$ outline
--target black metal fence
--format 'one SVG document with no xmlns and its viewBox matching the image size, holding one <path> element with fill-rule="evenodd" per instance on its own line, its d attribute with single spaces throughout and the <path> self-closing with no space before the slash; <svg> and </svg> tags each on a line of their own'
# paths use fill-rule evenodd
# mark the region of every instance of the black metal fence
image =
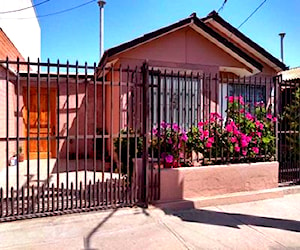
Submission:
<svg viewBox="0 0 300 250">
<path fill-rule="evenodd" d="M 0 220 L 7 220 L 105 208 L 121 206 L 132 206 L 142 200 L 142 189 L 140 185 L 144 185 L 141 180 L 140 162 L 131 159 L 141 157 L 140 151 L 134 150 L 139 147 L 138 139 L 142 137 L 143 98 L 142 69 L 119 68 L 117 71 L 113 68 L 97 68 L 95 63 L 93 66 L 74 64 L 51 63 L 11 61 L 0 61 L 0 116 L 1 120 L 0 141 Z"/>
<path fill-rule="evenodd" d="M 98 68 L 95 63 L 93 66 L 65 63 L 5 61 L 0 61 L 0 156 L 0 220 L 8 220 L 65 213 L 139 204 L 146 205 L 154 200 L 159 200 L 160 190 L 160 177 L 162 168 L 246 162 L 269 161 L 276 160 L 278 152 L 280 164 L 280 182 L 294 181 L 299 179 L 298 154 L 291 154 L 291 147 L 296 152 L 298 144 L 283 136 L 293 130 L 293 135 L 299 134 L 299 124 L 286 127 L 291 121 L 281 119 L 283 115 L 287 116 L 289 111 L 283 107 L 284 98 L 289 88 L 285 87 L 280 78 L 254 77 L 238 77 L 232 73 L 221 72 L 215 75 L 200 72 L 163 70 L 156 68 L 152 68 L 145 64 L 134 69 L 127 67 Z"/>
<path fill-rule="evenodd" d="M 280 162 L 279 181 L 286 184 L 295 184 L 300 183 L 300 79 L 291 80 L 287 80 L 283 81 L 280 75 L 277 80 L 279 81 L 280 85 L 280 110 L 281 117 L 279 125 L 278 134 L 279 138 L 278 153 L 278 161 Z"/>
</svg>

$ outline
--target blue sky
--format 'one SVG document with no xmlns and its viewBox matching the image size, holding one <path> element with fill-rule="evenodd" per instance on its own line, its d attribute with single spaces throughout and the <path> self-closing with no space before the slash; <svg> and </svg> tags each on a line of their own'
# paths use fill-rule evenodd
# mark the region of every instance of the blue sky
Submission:
<svg viewBox="0 0 300 250">
<path fill-rule="evenodd" d="M 183 1 L 171 0 L 108 0 L 105 9 L 105 49 L 109 48 L 175 22 L 188 16 L 195 11 L 198 17 L 203 17 L 213 10 L 218 10 L 224 0 L 187 0 Z M 81 64 L 86 61 L 90 64 L 99 61 L 99 9 L 96 1 L 77 9 L 58 15 L 39 18 L 42 35 L 42 61 L 49 59 L 53 62 L 59 58 L 62 62 L 68 60 L 73 64 L 77 59 Z M 284 42 L 285 63 L 291 67 L 300 66 L 300 21 L 299 17 L 300 5 L 300 0 L 267 0 L 263 6 L 239 30 L 259 44 L 276 57 L 280 58 L 280 41 L 278 33 L 287 32 Z M 239 26 L 263 0 L 228 0 L 220 15 L 235 27 Z M 46 3 L 36 7 L 36 15 L 43 15 L 74 7 L 90 0 L 51 0 Z M 36 5 L 43 0 L 33 0 Z"/>
</svg>

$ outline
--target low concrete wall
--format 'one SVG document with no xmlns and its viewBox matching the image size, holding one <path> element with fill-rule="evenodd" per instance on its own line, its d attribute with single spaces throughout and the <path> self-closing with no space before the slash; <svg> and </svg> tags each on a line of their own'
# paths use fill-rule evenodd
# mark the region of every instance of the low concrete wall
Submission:
<svg viewBox="0 0 300 250">
<path fill-rule="evenodd" d="M 247 191 L 254 191 L 278 187 L 278 162 L 262 162 L 260 163 L 217 165 L 212 166 L 192 167 L 183 168 L 163 169 L 161 171 L 161 176 L 160 201 L 167 201 L 178 200 L 188 198 L 204 197 Z"/>
</svg>

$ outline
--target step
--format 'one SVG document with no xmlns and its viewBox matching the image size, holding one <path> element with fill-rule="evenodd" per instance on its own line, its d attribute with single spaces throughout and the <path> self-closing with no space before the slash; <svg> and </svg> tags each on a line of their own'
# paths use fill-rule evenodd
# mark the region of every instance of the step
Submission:
<svg viewBox="0 0 300 250">
<path fill-rule="evenodd" d="M 200 197 L 185 199 L 184 200 L 166 201 L 162 202 L 158 201 L 153 204 L 153 206 L 161 209 L 174 210 L 195 209 L 212 206 L 225 205 L 240 203 L 250 202 L 255 201 L 275 198 L 279 198 L 289 194 L 300 193 L 300 186 L 294 186 L 292 187 L 282 187 L 276 188 L 257 191 L 253 191 L 233 193 L 222 195 L 207 197 Z"/>
</svg>

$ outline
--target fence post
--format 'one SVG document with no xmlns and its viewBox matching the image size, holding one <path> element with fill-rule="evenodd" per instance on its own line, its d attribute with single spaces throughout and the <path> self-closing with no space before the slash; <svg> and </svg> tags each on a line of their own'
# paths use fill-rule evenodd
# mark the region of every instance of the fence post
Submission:
<svg viewBox="0 0 300 250">
<path fill-rule="evenodd" d="M 143 159 L 142 157 L 143 167 L 141 185 L 141 200 L 144 204 L 145 207 L 148 207 L 149 182 L 148 179 L 148 167 L 149 163 L 148 158 L 148 139 L 149 141 L 148 135 L 149 127 L 148 129 L 149 117 L 149 98 L 148 94 L 149 88 L 149 71 L 147 62 L 144 62 L 143 66 L 142 67 L 142 76 L 143 100 L 142 104 L 143 108 L 143 119 L 142 124 L 143 124 L 142 128 L 143 142 Z"/>
<path fill-rule="evenodd" d="M 282 75 L 280 75 L 273 78 L 274 88 L 274 115 L 276 118 L 280 118 L 277 116 L 281 113 L 279 112 L 281 103 L 280 98 L 280 87 L 282 80 Z M 280 159 L 279 154 L 278 156 L 279 150 L 279 148 L 280 144 L 278 134 L 280 131 L 278 133 L 279 124 L 279 119 L 277 119 L 274 127 L 275 127 L 275 140 L 276 149 L 275 154 L 276 160 Z"/>
</svg>

